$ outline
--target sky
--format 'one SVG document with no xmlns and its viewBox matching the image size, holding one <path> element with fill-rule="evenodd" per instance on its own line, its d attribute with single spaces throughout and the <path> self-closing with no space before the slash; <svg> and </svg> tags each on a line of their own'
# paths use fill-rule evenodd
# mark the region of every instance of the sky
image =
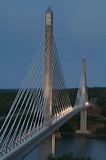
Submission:
<svg viewBox="0 0 106 160">
<path fill-rule="evenodd" d="M 106 86 L 106 0 L 8 0 L 0 0 L 0 88 L 18 88 L 23 80 L 28 68 L 35 53 L 37 48 L 42 40 L 44 33 L 44 17 L 45 11 L 49 6 L 52 8 L 54 15 L 54 35 L 56 42 L 64 74 L 65 79 L 68 87 L 78 87 L 80 82 L 81 69 L 82 57 L 86 51 L 87 63 L 87 81 L 89 87 L 95 87 Z"/>
</svg>

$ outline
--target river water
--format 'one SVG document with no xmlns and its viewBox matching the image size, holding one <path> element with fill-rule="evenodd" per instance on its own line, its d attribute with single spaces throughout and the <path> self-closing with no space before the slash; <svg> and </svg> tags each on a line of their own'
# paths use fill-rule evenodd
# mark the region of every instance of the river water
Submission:
<svg viewBox="0 0 106 160">
<path fill-rule="evenodd" d="M 106 140 L 94 139 L 87 138 L 73 137 L 63 137 L 63 138 L 57 141 L 56 144 L 56 157 L 60 156 L 64 154 L 68 154 L 72 153 L 76 156 L 78 157 L 89 156 L 95 160 L 106 160 Z M 36 150 L 32 152 L 29 156 L 24 159 L 26 160 L 39 160 L 39 148 L 36 149 Z"/>
<path fill-rule="evenodd" d="M 70 152 L 74 153 L 74 155 L 78 157 L 89 156 L 96 160 L 106 160 L 106 140 L 94 139 L 84 138 L 74 137 L 76 138 L 70 137 L 67 138 L 66 137 L 62 138 L 59 142 L 58 140 L 56 150 L 56 155 L 59 156 L 62 154 L 66 154 L 65 153 L 69 154 Z"/>
</svg>

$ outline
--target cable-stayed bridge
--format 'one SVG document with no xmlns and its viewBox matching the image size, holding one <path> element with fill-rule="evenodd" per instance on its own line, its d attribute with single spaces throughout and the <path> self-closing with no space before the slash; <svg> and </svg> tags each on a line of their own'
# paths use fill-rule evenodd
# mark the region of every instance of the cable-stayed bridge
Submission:
<svg viewBox="0 0 106 160">
<path fill-rule="evenodd" d="M 76 97 L 76 101 L 74 107 L 72 107 L 70 98 L 67 89 L 61 65 L 59 58 L 55 40 L 53 33 L 53 13 L 51 9 L 47 9 L 45 16 L 45 37 L 38 50 L 36 54 L 21 86 L 14 101 L 6 118 L 0 130 L 0 160 L 21 160 L 31 152 L 39 145 L 40 147 L 40 160 L 46 160 L 49 153 L 55 154 L 55 131 L 63 124 L 76 114 L 81 111 L 81 120 L 80 129 L 77 133 L 85 134 L 89 134 L 89 131 L 87 131 L 87 109 L 93 105 L 92 102 L 88 101 L 86 78 L 86 57 L 83 58 L 83 62 L 81 84 Z"/>
</svg>

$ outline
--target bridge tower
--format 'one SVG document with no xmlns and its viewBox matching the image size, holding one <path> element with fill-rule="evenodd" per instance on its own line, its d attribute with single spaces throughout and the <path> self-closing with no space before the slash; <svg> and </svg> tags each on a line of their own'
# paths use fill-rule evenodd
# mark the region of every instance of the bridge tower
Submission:
<svg viewBox="0 0 106 160">
<path fill-rule="evenodd" d="M 82 89 L 81 93 L 82 91 L 81 97 L 82 95 L 82 102 L 81 103 L 83 107 L 83 109 L 80 113 L 80 130 L 77 130 L 76 133 L 81 134 L 90 134 L 90 131 L 87 130 L 87 111 L 86 104 L 88 103 L 88 99 L 87 88 L 86 89 L 87 84 L 86 71 L 86 58 L 84 55 L 83 59 L 82 72 Z"/>
<path fill-rule="evenodd" d="M 45 14 L 45 71 L 44 88 L 44 97 L 46 105 L 45 107 L 44 114 L 44 125 L 45 127 L 49 127 L 51 125 L 52 109 L 52 51 L 53 35 L 53 13 L 51 9 L 52 8 L 48 8 Z M 40 144 L 40 160 L 47 160 L 47 159 L 50 154 L 55 155 L 55 133 L 51 135 Z"/>
<path fill-rule="evenodd" d="M 44 98 L 46 102 L 45 102 L 46 104 L 44 114 L 44 124 L 46 127 L 51 125 L 51 121 L 52 109 L 52 50 L 53 34 L 53 13 L 51 9 L 49 7 L 47 11 L 46 10 L 45 21 L 45 72 L 44 87 Z"/>
</svg>

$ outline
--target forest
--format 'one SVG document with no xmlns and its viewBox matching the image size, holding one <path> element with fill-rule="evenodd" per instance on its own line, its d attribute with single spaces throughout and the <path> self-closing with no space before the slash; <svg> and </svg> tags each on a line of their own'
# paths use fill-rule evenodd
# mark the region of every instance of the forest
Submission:
<svg viewBox="0 0 106 160">
<path fill-rule="evenodd" d="M 0 116 L 6 116 L 9 111 L 10 108 L 13 102 L 18 91 L 18 89 L 0 89 Z M 97 102 L 96 102 L 98 106 L 100 106 L 102 110 L 103 115 L 106 116 L 106 87 L 102 88 L 104 87 L 97 87 L 93 88 L 88 88 L 88 93 L 89 99 L 91 99 L 96 98 Z M 72 105 L 72 106 L 74 105 L 77 93 L 77 88 L 72 88 L 74 89 L 67 89 L 66 91 L 66 88 L 64 92 L 68 92 Z"/>
</svg>

